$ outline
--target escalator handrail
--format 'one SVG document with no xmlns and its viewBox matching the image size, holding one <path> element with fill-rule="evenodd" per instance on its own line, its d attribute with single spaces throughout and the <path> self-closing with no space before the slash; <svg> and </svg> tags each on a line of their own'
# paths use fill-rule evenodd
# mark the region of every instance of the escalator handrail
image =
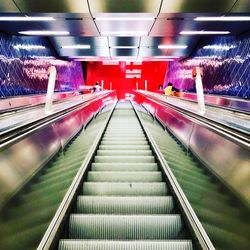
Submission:
<svg viewBox="0 0 250 250">
<path fill-rule="evenodd" d="M 242 110 L 230 107 L 219 105 L 218 105 L 205 101 L 205 105 L 208 106 L 209 106 L 219 109 L 224 109 L 232 112 L 241 114 L 246 115 L 250 115 L 250 112 L 245 110 Z M 187 102 L 196 103 L 197 105 L 197 101 L 195 100 L 190 99 L 182 97 L 174 96 L 169 96 L 168 98 L 170 97 L 171 99 L 182 100 Z M 166 97 L 168 96 L 158 93 L 155 94 L 160 95 Z M 156 93 L 152 93 L 153 95 Z M 245 99 L 244 101 L 246 101 Z"/>
<path fill-rule="evenodd" d="M 100 129 L 98 134 L 87 154 L 80 167 L 75 177 L 63 199 L 53 218 L 44 235 L 37 249 L 38 250 L 43 250 L 54 249 L 54 245 L 55 245 L 58 238 L 60 229 L 66 216 L 70 213 L 70 209 L 77 193 L 77 191 L 80 187 L 83 179 L 94 157 L 100 143 L 102 139 L 104 133 L 110 120 L 114 110 L 117 102 L 115 102 L 102 128 Z"/>
<path fill-rule="evenodd" d="M 210 129 L 218 134 L 221 134 L 222 136 L 227 138 L 235 143 L 236 143 L 248 149 L 249 151 L 250 147 L 250 139 L 248 134 L 244 133 L 220 123 L 212 120 L 206 117 L 201 116 L 193 112 L 176 106 L 165 102 L 154 97 L 141 92 L 138 92 L 143 95 L 150 100 L 161 105 L 171 109 L 181 114 L 189 119 L 193 119 L 197 124 L 197 120 L 200 124 L 204 125 Z"/>
<path fill-rule="evenodd" d="M 91 99 L 82 102 L 65 109 L 61 110 L 42 118 L 40 118 L 35 121 L 31 122 L 27 124 L 21 125 L 10 130 L 6 131 L 5 131 L 1 134 L 0 132 L 0 149 L 2 149 L 9 146 L 9 145 L 13 144 L 22 139 L 28 135 L 58 120 L 63 118 L 68 115 L 76 111 L 81 109 L 86 106 L 101 98 L 106 98 L 104 97 L 110 94 L 110 92 L 107 92 L 100 95 L 98 95 Z"/>
<path fill-rule="evenodd" d="M 154 139 L 147 128 L 145 126 L 140 116 L 133 103 L 131 102 L 132 105 L 144 132 L 150 144 L 158 162 L 166 177 L 173 193 L 176 198 L 181 209 L 184 213 L 184 215 L 195 237 L 200 248 L 206 250 L 215 250 L 215 249 L 207 234 L 199 220 L 193 209 L 181 188 L 176 179 L 174 175 L 169 167 L 167 162 L 163 156 L 161 152 Z"/>
</svg>

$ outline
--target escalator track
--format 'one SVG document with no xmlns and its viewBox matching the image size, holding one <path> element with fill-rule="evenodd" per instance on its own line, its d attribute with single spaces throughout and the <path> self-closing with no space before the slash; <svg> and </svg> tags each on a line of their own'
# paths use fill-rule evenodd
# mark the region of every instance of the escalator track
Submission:
<svg viewBox="0 0 250 250">
<path fill-rule="evenodd" d="M 148 141 L 137 117 L 130 103 L 118 103 L 111 119 L 104 133 L 92 162 L 90 168 L 77 196 L 76 201 L 72 208 L 58 244 L 60 250 L 86 249 L 88 250 L 117 249 L 121 250 L 132 249 L 196 249 L 192 234 L 186 224 L 183 214 L 177 205 L 170 188 L 166 182 Z"/>
<path fill-rule="evenodd" d="M 56 157 L 42 169 L 40 173 L 32 179 L 25 189 L 20 193 L 17 196 L 0 214 L 0 250 L 11 250 L 36 249 L 38 246 L 48 226 L 59 206 L 63 198 L 75 176 L 92 144 L 97 135 L 96 131 L 98 131 L 105 123 L 111 107 L 105 107 L 96 118 L 71 141 L 63 151 L 58 153 Z"/>
<path fill-rule="evenodd" d="M 249 235 L 250 233 L 250 219 L 248 209 L 242 205 L 227 189 L 210 173 L 208 169 L 199 162 L 192 153 L 188 152 L 174 136 L 169 132 L 162 128 L 158 122 L 145 112 L 145 110 L 138 106 L 138 112 L 143 122 L 155 141 L 173 173 L 206 231 L 216 249 L 239 249 L 244 250 L 249 249 L 250 245 Z"/>
</svg>

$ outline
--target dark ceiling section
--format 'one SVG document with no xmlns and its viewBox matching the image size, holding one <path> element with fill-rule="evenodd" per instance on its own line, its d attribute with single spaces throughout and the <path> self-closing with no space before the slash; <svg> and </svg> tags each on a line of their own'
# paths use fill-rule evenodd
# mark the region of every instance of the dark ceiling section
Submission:
<svg viewBox="0 0 250 250">
<path fill-rule="evenodd" d="M 183 35 L 179 32 L 186 31 L 228 31 L 229 35 L 238 35 L 248 31 L 250 26 L 250 21 L 241 22 L 227 21 L 195 21 L 194 19 L 201 16 L 205 17 L 214 16 L 250 16 L 250 0 L 118 0 L 24 0 L 1 0 L 0 5 L 1 17 L 8 16 L 46 16 L 53 17 L 54 21 L 24 21 L 20 22 L 6 21 L 0 21 L 1 30 L 11 35 L 20 35 L 19 31 L 66 31 L 69 35 L 50 35 L 49 38 L 60 56 L 68 58 L 74 58 L 85 61 L 93 59 L 104 60 L 110 60 L 117 59 L 121 57 L 128 58 L 132 60 L 149 60 L 162 57 L 163 60 L 170 56 L 175 57 L 179 60 L 184 57 L 189 56 L 201 38 L 205 39 L 213 35 Z M 161 45 L 187 46 L 187 48 L 169 48 L 161 49 L 157 47 Z M 85 44 L 89 48 L 78 47 Z M 63 46 L 72 46 L 67 48 Z"/>
</svg>

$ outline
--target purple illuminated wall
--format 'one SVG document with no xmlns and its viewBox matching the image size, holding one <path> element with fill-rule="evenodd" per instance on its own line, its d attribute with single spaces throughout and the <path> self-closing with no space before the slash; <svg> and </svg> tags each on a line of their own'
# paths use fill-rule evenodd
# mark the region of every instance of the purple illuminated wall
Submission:
<svg viewBox="0 0 250 250">
<path fill-rule="evenodd" d="M 165 80 L 165 86 L 169 81 L 173 82 L 174 86 L 188 92 L 195 92 L 194 81 L 192 78 L 192 68 L 195 66 L 199 66 L 203 67 L 204 71 L 203 85 L 205 93 L 210 94 L 226 95 L 249 99 L 250 97 L 250 36 L 246 35 L 238 38 L 230 37 L 218 37 L 205 42 L 202 42 L 191 58 L 183 61 L 184 62 L 171 62 L 168 69 Z M 212 47 L 210 45 L 217 45 L 217 47 Z M 204 47 L 209 45 L 211 47 Z"/>
<path fill-rule="evenodd" d="M 48 80 L 48 69 L 52 64 L 57 68 L 56 88 L 55 86 L 56 91 L 73 91 L 78 89 L 78 87 L 84 83 L 81 64 L 78 62 L 70 62 L 56 59 L 56 58 L 49 44 L 45 39 L 33 37 L 23 37 L 7 36 L 0 33 L 0 97 L 6 97 L 33 94 L 38 94 L 46 92 Z M 40 45 L 46 48 L 36 49 L 20 48 L 20 45 Z"/>
</svg>

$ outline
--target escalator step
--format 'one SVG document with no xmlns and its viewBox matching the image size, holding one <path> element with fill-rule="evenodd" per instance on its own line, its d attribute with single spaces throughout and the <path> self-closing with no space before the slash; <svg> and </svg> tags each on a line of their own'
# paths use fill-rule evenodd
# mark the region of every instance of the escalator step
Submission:
<svg viewBox="0 0 250 250">
<path fill-rule="evenodd" d="M 183 238 L 183 226 L 180 215 L 93 215 L 71 214 L 69 221 L 69 237 L 75 239 L 102 239 L 137 240 L 145 240 L 143 239 L 152 240 L 157 240 L 176 239 Z"/>
<path fill-rule="evenodd" d="M 119 140 L 130 141 L 137 140 L 135 141 L 140 140 L 138 141 L 142 140 L 145 141 L 146 139 L 144 135 L 138 135 L 130 136 L 132 135 L 128 136 L 126 135 L 114 136 L 111 134 L 109 135 L 104 135 L 103 140 L 103 141 L 112 140 L 112 141 L 115 140 Z"/>
<path fill-rule="evenodd" d="M 141 197 L 141 196 L 136 197 L 116 196 L 117 197 L 111 196 L 78 196 L 77 203 L 77 213 L 98 214 L 167 214 L 172 213 L 174 209 L 174 205 L 173 198 L 170 196 Z"/>
<path fill-rule="evenodd" d="M 149 150 L 150 148 L 150 146 L 148 145 L 100 145 L 99 148 L 101 150 L 121 150 L 125 149 L 130 150 Z"/>
<path fill-rule="evenodd" d="M 145 172 L 147 171 L 139 172 L 140 171 L 134 172 L 133 171 L 127 172 L 122 172 L 114 171 L 116 172 L 105 171 L 107 172 L 101 171 L 100 172 L 94 171 L 88 171 L 87 181 L 94 182 L 158 182 L 162 181 L 162 176 L 161 172 L 157 171 L 158 172 Z"/>
<path fill-rule="evenodd" d="M 187 240 L 155 241 L 114 241 L 94 240 L 61 240 L 59 243 L 59 250 L 78 250 L 82 249 L 89 250 L 167 250 L 165 249 L 172 250 L 192 250 L 192 242 Z"/>
<path fill-rule="evenodd" d="M 167 195 L 168 191 L 166 184 L 167 183 L 158 183 L 160 182 L 154 183 L 121 183 L 93 182 L 85 182 L 83 185 L 83 194 L 86 195 L 104 195 L 115 196 L 120 195 L 131 196 L 135 195 L 150 196 L 162 196 Z"/>
<path fill-rule="evenodd" d="M 106 140 L 108 141 L 103 141 L 102 140 L 101 145 L 127 145 L 125 144 L 130 145 L 148 145 L 148 143 L 145 139 L 145 141 L 128 141 L 130 142 L 123 141 L 113 140 L 115 141 Z"/>
<path fill-rule="evenodd" d="M 98 150 L 97 152 L 97 156 L 152 156 L 152 151 L 150 150 L 129 150 L 126 149 L 122 150 Z"/>
<path fill-rule="evenodd" d="M 158 169 L 158 167 L 156 163 L 92 163 L 92 171 L 157 171 Z"/>
<path fill-rule="evenodd" d="M 152 156 L 95 156 L 95 162 L 103 163 L 112 162 L 129 163 L 153 163 L 155 162 L 155 158 Z"/>
</svg>

